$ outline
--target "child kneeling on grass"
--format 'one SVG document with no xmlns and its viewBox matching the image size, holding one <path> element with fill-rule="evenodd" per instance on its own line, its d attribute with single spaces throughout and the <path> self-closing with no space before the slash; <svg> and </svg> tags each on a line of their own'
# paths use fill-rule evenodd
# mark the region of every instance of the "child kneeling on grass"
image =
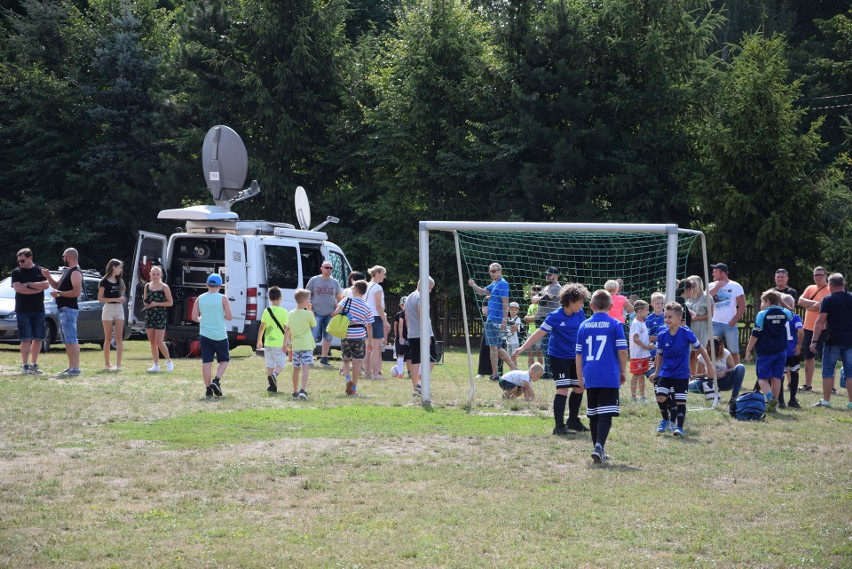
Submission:
<svg viewBox="0 0 852 569">
<path fill-rule="evenodd" d="M 593 311 L 593 315 L 580 324 L 577 334 L 576 351 L 576 363 L 579 385 L 587 391 L 587 415 L 590 420 L 590 430 L 594 446 L 591 456 L 594 462 L 598 464 L 608 461 L 609 457 L 605 451 L 605 445 L 612 423 L 612 418 L 620 415 L 619 400 L 620 386 L 626 381 L 627 351 L 628 347 L 623 325 L 608 314 L 612 305 L 610 293 L 605 290 L 598 290 L 592 295 L 590 306 Z"/>
<path fill-rule="evenodd" d="M 316 327 L 316 319 L 311 306 L 311 292 L 305 289 L 296 289 L 294 296 L 298 306 L 289 313 L 289 324 L 287 330 L 287 342 L 291 345 L 293 369 L 292 381 L 293 385 L 293 398 L 307 400 L 308 396 L 306 391 L 308 382 L 310 367 L 313 363 L 313 351 L 316 345 L 312 330 Z M 301 388 L 298 387 L 301 374 Z"/>
<path fill-rule="evenodd" d="M 540 380 L 544 372 L 544 368 L 542 364 L 535 362 L 530 367 L 528 371 L 518 370 L 513 370 L 503 375 L 499 381 L 499 385 L 503 390 L 503 399 L 517 398 L 523 395 L 527 401 L 534 401 L 536 398 L 530 382 Z"/>
</svg>

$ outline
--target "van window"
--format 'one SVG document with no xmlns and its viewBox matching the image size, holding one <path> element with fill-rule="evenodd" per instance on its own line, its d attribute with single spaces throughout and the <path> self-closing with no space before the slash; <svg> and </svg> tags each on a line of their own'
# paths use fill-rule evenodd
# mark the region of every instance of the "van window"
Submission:
<svg viewBox="0 0 852 569">
<path fill-rule="evenodd" d="M 348 284 L 348 269 L 345 265 L 342 255 L 335 251 L 329 251 L 329 260 L 332 265 L 332 276 L 345 288 Z"/>
<path fill-rule="evenodd" d="M 305 283 L 313 276 L 321 274 L 321 269 L 320 269 L 323 259 L 321 251 L 319 246 L 313 246 L 305 243 L 299 245 L 302 259 L 302 272 Z"/>
<path fill-rule="evenodd" d="M 264 246 L 267 278 L 268 286 L 277 286 L 283 289 L 294 289 L 299 287 L 298 274 L 298 259 L 296 247 L 268 245 Z"/>
</svg>

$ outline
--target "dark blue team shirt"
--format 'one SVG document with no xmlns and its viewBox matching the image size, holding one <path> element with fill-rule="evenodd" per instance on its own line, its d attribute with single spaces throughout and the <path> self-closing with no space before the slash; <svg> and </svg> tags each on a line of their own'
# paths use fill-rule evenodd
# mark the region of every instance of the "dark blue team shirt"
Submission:
<svg viewBox="0 0 852 569">
<path fill-rule="evenodd" d="M 548 356 L 564 359 L 575 359 L 575 350 L 578 329 L 585 319 L 585 313 L 581 310 L 576 312 L 569 316 L 565 314 L 564 309 L 560 307 L 549 314 L 545 319 L 540 328 L 551 335 L 548 344 Z"/>
<path fill-rule="evenodd" d="M 690 354 L 692 348 L 698 349 L 701 345 L 692 331 L 686 325 L 678 328 L 677 332 L 672 336 L 667 327 L 660 327 L 657 343 L 658 349 L 662 356 L 663 360 L 659 376 L 671 379 L 688 379 L 690 375 Z"/>
<path fill-rule="evenodd" d="M 623 325 L 606 313 L 599 312 L 583 322 L 579 327 L 574 353 L 582 355 L 582 368 L 585 388 L 620 388 L 620 381 L 621 365 L 618 353 L 621 350 L 627 351 L 628 347 Z"/>
<path fill-rule="evenodd" d="M 777 306 L 772 306 L 760 311 L 757 316 L 751 335 L 757 338 L 754 351 L 759 355 L 773 355 L 787 352 L 787 322 L 792 320 L 792 314 L 788 309 Z"/>
<path fill-rule="evenodd" d="M 798 340 L 798 332 L 803 326 L 802 321 L 798 314 L 793 313 L 793 318 L 787 324 L 787 356 L 790 357 L 795 356 L 795 351 Z M 807 347 L 803 347 L 803 349 L 807 349 Z"/>
<path fill-rule="evenodd" d="M 649 332 L 649 336 L 657 336 L 660 327 L 664 326 L 664 313 L 657 315 L 652 312 L 646 317 L 645 322 Z M 653 358 L 656 356 L 656 348 L 651 351 L 650 357 Z"/>
</svg>

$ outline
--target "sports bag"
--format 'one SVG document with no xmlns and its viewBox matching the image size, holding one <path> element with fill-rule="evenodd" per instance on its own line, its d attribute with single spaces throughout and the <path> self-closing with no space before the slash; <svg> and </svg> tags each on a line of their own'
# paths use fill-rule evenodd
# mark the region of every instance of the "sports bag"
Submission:
<svg viewBox="0 0 852 569">
<path fill-rule="evenodd" d="M 342 312 L 332 317 L 326 328 L 327 333 L 335 337 L 342 339 L 346 338 L 350 324 L 350 320 L 347 315 L 349 311 L 349 307 L 351 303 L 351 298 L 344 303 Z"/>
<path fill-rule="evenodd" d="M 731 410 L 731 415 L 738 420 L 745 421 L 755 421 L 764 420 L 766 413 L 766 400 L 764 395 L 760 391 L 743 393 L 738 396 Z"/>
</svg>

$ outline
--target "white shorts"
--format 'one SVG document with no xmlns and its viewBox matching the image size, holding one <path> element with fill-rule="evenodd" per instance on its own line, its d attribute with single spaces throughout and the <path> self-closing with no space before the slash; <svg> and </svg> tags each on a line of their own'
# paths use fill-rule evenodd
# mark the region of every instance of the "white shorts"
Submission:
<svg viewBox="0 0 852 569">
<path fill-rule="evenodd" d="M 123 303 L 104 303 L 102 311 L 102 321 L 112 321 L 125 320 Z"/>
<path fill-rule="evenodd" d="M 272 369 L 279 367 L 285 367 L 286 361 L 286 355 L 282 347 L 272 347 L 264 346 L 264 352 L 266 367 Z"/>
</svg>

